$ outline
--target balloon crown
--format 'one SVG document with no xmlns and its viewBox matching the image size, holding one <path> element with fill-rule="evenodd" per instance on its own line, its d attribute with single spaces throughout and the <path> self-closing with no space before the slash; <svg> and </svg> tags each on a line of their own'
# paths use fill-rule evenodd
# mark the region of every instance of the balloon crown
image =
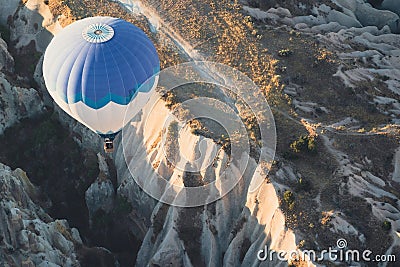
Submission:
<svg viewBox="0 0 400 267">
<path fill-rule="evenodd" d="M 82 35 L 85 40 L 91 43 L 102 43 L 110 40 L 114 35 L 114 31 L 112 27 L 106 24 L 100 23 L 94 23 L 85 28 L 82 32 Z"/>
</svg>

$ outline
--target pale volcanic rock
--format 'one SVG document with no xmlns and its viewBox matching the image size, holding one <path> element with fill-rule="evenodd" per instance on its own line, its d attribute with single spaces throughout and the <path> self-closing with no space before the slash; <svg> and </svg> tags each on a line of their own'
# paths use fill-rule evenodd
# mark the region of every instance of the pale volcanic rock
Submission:
<svg viewBox="0 0 400 267">
<path fill-rule="evenodd" d="M 25 173 L 21 169 L 12 170 L 7 166 L 0 163 L 0 188 L 2 188 L 0 202 L 0 231 L 1 235 L 0 250 L 0 263 L 6 262 L 9 264 L 17 266 L 29 265 L 34 266 L 79 266 L 76 254 L 76 245 L 82 242 L 76 229 L 71 229 L 66 220 L 54 220 L 45 213 L 33 200 L 38 197 L 38 190 L 29 180 Z"/>
<path fill-rule="evenodd" d="M 7 71 L 12 72 L 14 67 L 14 60 L 11 54 L 9 53 L 7 43 L 2 39 L 1 38 L 3 36 L 0 36 L 0 71 L 3 70 Z"/>
<path fill-rule="evenodd" d="M 7 79 L 4 74 L 0 73 L 0 100 L 2 105 L 2 109 L 0 111 L 0 134 L 2 134 L 5 129 L 17 123 L 20 119 L 32 117 L 42 113 L 44 106 L 42 101 L 38 93 L 35 89 L 31 88 L 23 88 L 12 85 Z"/>
<path fill-rule="evenodd" d="M 95 181 L 87 190 L 85 194 L 86 204 L 88 208 L 90 214 L 92 217 L 94 213 L 100 209 L 106 212 L 110 212 L 113 207 L 114 200 L 115 196 L 113 185 L 109 177 L 109 170 L 106 162 L 104 157 L 98 152 L 99 174 Z"/>
</svg>

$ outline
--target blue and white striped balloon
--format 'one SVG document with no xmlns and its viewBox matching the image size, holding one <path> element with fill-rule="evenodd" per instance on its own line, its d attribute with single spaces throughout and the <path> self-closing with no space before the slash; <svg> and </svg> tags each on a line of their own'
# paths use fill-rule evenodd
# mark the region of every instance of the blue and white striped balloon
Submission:
<svg viewBox="0 0 400 267">
<path fill-rule="evenodd" d="M 132 24 L 121 19 L 109 17 L 91 17 L 77 21 L 66 27 L 55 36 L 47 48 L 44 58 L 43 67 L 43 74 L 47 89 L 54 100 L 63 110 L 95 132 L 103 136 L 111 136 L 119 132 L 123 127 L 124 117 L 127 106 L 131 101 L 135 101 L 136 113 L 145 105 L 151 93 L 157 84 L 160 64 L 157 52 L 153 44 L 143 31 Z M 131 113 L 131 117 L 137 114 Z"/>
</svg>

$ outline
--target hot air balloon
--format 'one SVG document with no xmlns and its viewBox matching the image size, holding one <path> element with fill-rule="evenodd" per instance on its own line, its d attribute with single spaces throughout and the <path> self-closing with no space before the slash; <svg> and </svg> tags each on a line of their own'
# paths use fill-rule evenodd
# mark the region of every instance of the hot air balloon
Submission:
<svg viewBox="0 0 400 267">
<path fill-rule="evenodd" d="M 146 103 L 157 84 L 160 64 L 157 52 L 152 42 L 141 29 L 128 22 L 118 18 L 106 17 L 90 17 L 75 22 L 64 28 L 52 39 L 45 52 L 43 64 L 43 74 L 47 90 L 58 106 L 75 119 L 105 139 L 105 152 L 112 152 L 114 138 L 124 126 L 123 124 L 125 115 L 133 117 Z M 133 105 L 136 110 L 129 109 L 130 114 L 125 114 L 128 104 Z"/>
</svg>

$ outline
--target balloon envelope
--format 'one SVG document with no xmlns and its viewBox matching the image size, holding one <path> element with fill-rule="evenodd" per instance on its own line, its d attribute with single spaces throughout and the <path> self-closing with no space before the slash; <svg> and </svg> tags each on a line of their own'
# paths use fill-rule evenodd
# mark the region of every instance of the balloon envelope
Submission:
<svg viewBox="0 0 400 267">
<path fill-rule="evenodd" d="M 46 50 L 43 63 L 43 74 L 47 89 L 54 100 L 61 108 L 74 118 L 99 134 L 104 135 L 114 134 L 121 130 L 127 105 L 132 101 L 137 108 L 135 112 L 139 111 L 146 103 L 150 94 L 157 84 L 160 67 L 158 55 L 153 44 L 143 31 L 132 24 L 121 19 L 109 17 L 92 17 L 77 21 L 66 27 L 53 38 Z M 137 115 L 130 113 L 131 117 Z"/>
</svg>

